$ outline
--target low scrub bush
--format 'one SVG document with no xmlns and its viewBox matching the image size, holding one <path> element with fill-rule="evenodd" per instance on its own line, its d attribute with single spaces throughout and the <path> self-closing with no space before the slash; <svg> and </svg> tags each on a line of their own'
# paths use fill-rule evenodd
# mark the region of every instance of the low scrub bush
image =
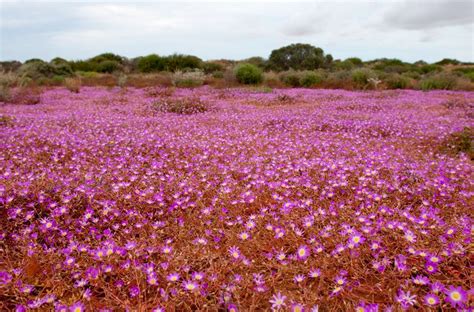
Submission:
<svg viewBox="0 0 474 312">
<path fill-rule="evenodd" d="M 235 76 L 238 82 L 244 84 L 257 84 L 262 82 L 263 80 L 263 74 L 261 69 L 254 65 L 246 63 L 242 64 L 239 64 L 235 69 Z"/>
<path fill-rule="evenodd" d="M 167 98 L 161 98 L 153 103 L 153 109 L 154 109 L 160 112 L 169 113 L 173 113 L 177 114 L 186 115 L 201 113 L 207 112 L 211 108 L 207 103 L 203 101 L 198 97 L 191 97 L 173 98 L 169 97 Z"/>
<path fill-rule="evenodd" d="M 319 73 L 311 71 L 306 71 L 301 73 L 300 81 L 300 85 L 304 87 L 313 87 L 322 83 L 324 79 L 323 75 Z"/>
<path fill-rule="evenodd" d="M 454 75 L 445 73 L 440 73 L 442 74 L 439 74 L 427 77 L 421 80 L 419 86 L 420 89 L 425 91 L 437 89 L 450 90 L 454 89 L 456 87 L 458 78 Z"/>
<path fill-rule="evenodd" d="M 397 74 L 392 74 L 387 77 L 384 81 L 386 85 L 389 89 L 405 89 L 410 87 L 411 83 L 410 78 L 407 77 L 403 75 Z"/>
<path fill-rule="evenodd" d="M 189 88 L 198 87 L 203 85 L 205 78 L 205 74 L 201 71 L 199 71 L 185 72 L 178 71 L 173 74 L 173 85 L 177 87 L 185 88 Z"/>
<path fill-rule="evenodd" d="M 222 72 L 224 68 L 221 64 L 214 62 L 204 62 L 202 65 L 202 70 L 203 70 L 205 74 L 213 74 L 217 72 Z"/>
<path fill-rule="evenodd" d="M 352 80 L 357 86 L 365 88 L 370 82 L 370 79 L 374 79 L 378 77 L 377 76 L 374 71 L 371 70 L 366 68 L 362 68 L 360 69 L 352 70 L 351 75 Z"/>
<path fill-rule="evenodd" d="M 280 75 L 280 79 L 286 86 L 295 87 L 300 87 L 301 85 L 301 73 L 293 70 L 288 70 L 290 71 L 281 72 Z"/>
</svg>

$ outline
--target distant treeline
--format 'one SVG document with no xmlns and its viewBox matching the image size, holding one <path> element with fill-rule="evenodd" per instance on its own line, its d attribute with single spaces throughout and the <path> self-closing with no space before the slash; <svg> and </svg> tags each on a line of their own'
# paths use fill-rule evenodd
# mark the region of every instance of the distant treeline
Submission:
<svg viewBox="0 0 474 312">
<path fill-rule="evenodd" d="M 22 63 L 18 61 L 0 61 L 0 71 L 13 73 L 24 79 L 32 81 L 39 85 L 59 85 L 67 78 L 81 77 L 92 81 L 96 80 L 99 85 L 104 76 L 111 75 L 116 78 L 125 76 L 130 77 L 140 75 L 160 74 L 164 77 L 169 76 L 173 84 L 175 76 L 185 77 L 183 86 L 192 86 L 219 81 L 221 85 L 246 84 L 263 84 L 274 87 L 321 87 L 365 89 L 382 87 L 390 89 L 399 88 L 442 89 L 472 89 L 474 80 L 474 64 L 447 58 L 431 64 L 421 61 L 413 63 L 404 62 L 398 59 L 389 59 L 385 58 L 366 61 L 353 57 L 342 60 L 334 60 L 331 54 L 325 54 L 322 49 L 311 45 L 298 43 L 273 50 L 268 58 L 254 57 L 243 60 L 223 60 L 205 61 L 196 56 L 179 54 L 164 56 L 153 54 L 129 59 L 112 53 L 104 53 L 86 60 L 68 60 L 58 57 L 51 60 L 31 59 Z M 185 73 L 193 73 L 186 76 Z"/>
</svg>

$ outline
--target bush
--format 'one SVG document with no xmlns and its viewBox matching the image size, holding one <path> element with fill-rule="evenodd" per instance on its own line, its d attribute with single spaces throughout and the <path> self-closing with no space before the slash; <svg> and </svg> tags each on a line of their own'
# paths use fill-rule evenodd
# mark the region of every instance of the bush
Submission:
<svg viewBox="0 0 474 312">
<path fill-rule="evenodd" d="M 205 77 L 204 73 L 200 71 L 188 72 L 182 72 L 178 71 L 173 74 L 173 85 L 177 87 L 187 88 L 191 88 L 196 87 L 203 85 Z"/>
<path fill-rule="evenodd" d="M 443 73 L 441 74 L 440 74 L 428 77 L 421 80 L 419 85 L 420 89 L 425 91 L 430 90 L 440 89 L 445 90 L 451 90 L 455 88 L 457 84 L 457 79 L 458 79 L 455 75 Z"/>
<path fill-rule="evenodd" d="M 19 88 L 12 89 L 10 98 L 8 102 L 12 104 L 31 105 L 39 104 L 41 99 L 41 90 L 37 88 L 21 87 L 17 87 Z"/>
<path fill-rule="evenodd" d="M 263 80 L 263 74 L 261 70 L 256 66 L 251 64 L 245 63 L 243 64 L 239 64 L 235 69 L 235 74 L 236 78 L 239 83 L 248 84 L 257 84 L 262 82 Z"/>
<path fill-rule="evenodd" d="M 305 72 L 301 73 L 300 84 L 301 86 L 306 87 L 312 87 L 316 85 L 321 84 L 323 80 L 323 76 L 320 74 L 315 72 L 307 71 L 309 72 Z"/>
<path fill-rule="evenodd" d="M 112 73 L 120 69 L 120 65 L 118 62 L 111 60 L 107 60 L 102 62 L 97 65 L 97 72 L 104 73 Z"/>
<path fill-rule="evenodd" d="M 80 61 L 76 61 L 70 62 L 70 66 L 71 66 L 73 71 L 76 72 L 78 71 L 83 72 L 97 72 L 97 70 L 98 64 L 94 62 L 79 60 Z"/>
<path fill-rule="evenodd" d="M 141 58 L 140 57 L 137 63 L 137 67 L 140 72 L 146 73 L 162 71 L 165 69 L 166 62 L 165 59 L 155 54 L 152 54 Z"/>
<path fill-rule="evenodd" d="M 177 71 L 187 71 L 201 68 L 202 63 L 201 59 L 195 56 L 189 55 L 174 54 L 164 58 L 165 62 L 165 66 L 166 70 L 174 72 Z"/>
<path fill-rule="evenodd" d="M 67 78 L 64 80 L 64 84 L 66 88 L 70 91 L 74 93 L 78 93 L 80 92 L 81 82 L 80 78 Z"/>
<path fill-rule="evenodd" d="M 153 103 L 153 109 L 154 109 L 160 112 L 169 113 L 182 114 L 187 115 L 200 113 L 204 113 L 210 109 L 209 105 L 197 97 L 185 98 L 170 98 L 172 97 L 164 98 L 164 97 Z"/>
<path fill-rule="evenodd" d="M 440 66 L 432 64 L 425 64 L 427 65 L 422 65 L 419 69 L 419 71 L 423 74 L 427 74 L 429 73 L 442 71 L 442 68 Z"/>
<path fill-rule="evenodd" d="M 360 87 L 365 87 L 369 83 L 370 79 L 374 79 L 377 78 L 375 73 L 371 70 L 366 68 L 361 68 L 363 69 L 357 69 L 352 71 L 351 73 L 351 77 L 353 82 Z"/>
<path fill-rule="evenodd" d="M 280 75 L 280 79 L 286 86 L 295 87 L 300 87 L 301 85 L 301 78 L 299 72 L 298 72 L 291 70 L 290 71 L 282 72 Z"/>
<path fill-rule="evenodd" d="M 94 57 L 89 60 L 91 62 L 97 63 L 101 63 L 107 61 L 112 61 L 119 64 L 122 64 L 125 59 L 124 57 L 111 53 L 103 53 Z"/>
<path fill-rule="evenodd" d="M 202 68 L 205 74 L 212 74 L 216 72 L 222 72 L 223 68 L 224 69 L 222 65 L 218 63 L 212 62 L 205 62 L 202 64 Z"/>
<path fill-rule="evenodd" d="M 410 85 L 410 80 L 408 77 L 398 74 L 393 74 L 391 75 L 390 75 L 384 80 L 386 84 L 389 89 L 405 89 L 409 87 Z"/>
<path fill-rule="evenodd" d="M 30 62 L 23 64 L 19 69 L 19 74 L 26 77 L 36 80 L 43 77 L 51 78 L 52 77 L 56 74 L 55 68 L 50 64 L 42 61 L 30 61 Z"/>
<path fill-rule="evenodd" d="M 444 58 L 443 60 L 442 58 L 442 60 L 435 63 L 437 65 L 459 65 L 460 63 L 461 62 L 455 59 Z"/>
</svg>

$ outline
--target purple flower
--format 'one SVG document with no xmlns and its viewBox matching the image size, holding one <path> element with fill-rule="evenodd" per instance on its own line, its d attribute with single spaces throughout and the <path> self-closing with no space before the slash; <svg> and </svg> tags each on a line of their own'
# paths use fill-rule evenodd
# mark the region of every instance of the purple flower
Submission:
<svg viewBox="0 0 474 312">
<path fill-rule="evenodd" d="M 461 307 L 467 300 L 467 292 L 462 289 L 462 287 L 449 286 L 445 291 L 446 297 L 446 299 L 452 306 L 457 307 Z"/>
</svg>

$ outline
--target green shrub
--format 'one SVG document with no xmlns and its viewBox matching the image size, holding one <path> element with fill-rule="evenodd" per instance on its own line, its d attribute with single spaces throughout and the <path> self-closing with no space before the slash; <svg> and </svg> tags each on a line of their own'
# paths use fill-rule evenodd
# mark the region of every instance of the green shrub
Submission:
<svg viewBox="0 0 474 312">
<path fill-rule="evenodd" d="M 188 55 L 174 54 L 164 58 L 165 62 L 165 66 L 166 70 L 173 72 L 178 71 L 187 71 L 201 68 L 202 60 L 196 56 Z"/>
<path fill-rule="evenodd" d="M 60 85 L 64 83 L 65 79 L 65 77 L 64 76 L 56 75 L 54 76 L 53 76 L 51 80 L 53 84 L 58 85 Z"/>
<path fill-rule="evenodd" d="M 24 64 L 20 67 L 18 71 L 20 75 L 36 80 L 40 78 L 49 78 L 53 77 L 56 73 L 54 66 L 50 64 L 43 61 L 31 61 L 29 62 Z"/>
<path fill-rule="evenodd" d="M 360 69 L 356 69 L 351 72 L 351 77 L 353 82 L 357 85 L 361 87 L 365 86 L 369 83 L 370 79 L 374 79 L 377 78 L 376 74 L 371 70 L 367 68 L 362 68 Z"/>
<path fill-rule="evenodd" d="M 410 79 L 407 77 L 403 75 L 397 74 L 393 74 L 389 76 L 384 80 L 386 84 L 389 89 L 405 89 L 409 87 L 410 85 Z"/>
<path fill-rule="evenodd" d="M 98 64 L 97 68 L 97 72 L 104 73 L 112 73 L 120 69 L 120 65 L 118 62 L 111 60 L 106 60 Z"/>
<path fill-rule="evenodd" d="M 355 57 L 350 57 L 345 60 L 345 62 L 349 62 L 353 64 L 355 66 L 359 66 L 359 67 L 363 65 L 363 61 L 359 58 Z"/>
<path fill-rule="evenodd" d="M 220 73 L 224 69 L 222 65 L 218 63 L 212 62 L 205 62 L 202 64 L 202 68 L 205 74 L 212 74 L 219 71 Z"/>
<path fill-rule="evenodd" d="M 300 87 L 301 85 L 301 76 L 299 72 L 292 70 L 284 72 L 283 71 L 280 75 L 280 80 L 286 85 L 292 87 Z"/>
<path fill-rule="evenodd" d="M 166 63 L 165 59 L 155 54 L 152 54 L 147 56 L 139 58 L 138 62 L 137 63 L 137 67 L 140 72 L 146 73 L 162 71 L 165 69 Z"/>
<path fill-rule="evenodd" d="M 443 60 L 442 58 L 442 60 L 435 63 L 437 65 L 456 65 L 460 64 L 460 61 L 459 61 L 455 59 L 444 58 Z"/>
<path fill-rule="evenodd" d="M 440 66 L 432 64 L 427 64 L 420 67 L 419 70 L 422 74 L 427 74 L 429 73 L 442 71 L 442 68 Z"/>
<path fill-rule="evenodd" d="M 224 78 L 224 72 L 222 71 L 216 71 L 212 73 L 212 77 L 218 79 L 220 79 Z"/>
<path fill-rule="evenodd" d="M 103 53 L 94 57 L 89 60 L 91 62 L 97 63 L 101 63 L 107 61 L 111 61 L 115 62 L 119 64 L 122 64 L 125 59 L 124 57 L 111 53 L 107 52 L 109 53 Z"/>
<path fill-rule="evenodd" d="M 425 78 L 420 81 L 420 89 L 425 91 L 438 89 L 447 90 L 451 90 L 455 88 L 457 83 L 457 79 L 458 79 L 455 75 L 444 73 L 440 74 L 439 74 L 428 77 Z"/>
<path fill-rule="evenodd" d="M 250 64 L 245 63 L 243 64 L 239 64 L 235 69 L 235 74 L 236 78 L 239 83 L 248 84 L 257 84 L 262 82 L 263 78 L 263 74 L 261 68 L 260 70 L 257 66 Z"/>
<path fill-rule="evenodd" d="M 332 62 L 332 57 L 324 57 L 324 51 L 320 48 L 307 44 L 297 43 L 299 44 L 292 44 L 272 51 L 268 61 L 268 67 L 273 70 L 280 71 L 292 69 L 297 70 L 312 70 L 323 67 L 325 65 Z"/>
<path fill-rule="evenodd" d="M 300 84 L 301 86 L 306 87 L 312 87 L 323 82 L 323 76 L 320 74 L 315 72 L 309 71 L 307 72 L 305 72 L 301 73 Z"/>
</svg>

